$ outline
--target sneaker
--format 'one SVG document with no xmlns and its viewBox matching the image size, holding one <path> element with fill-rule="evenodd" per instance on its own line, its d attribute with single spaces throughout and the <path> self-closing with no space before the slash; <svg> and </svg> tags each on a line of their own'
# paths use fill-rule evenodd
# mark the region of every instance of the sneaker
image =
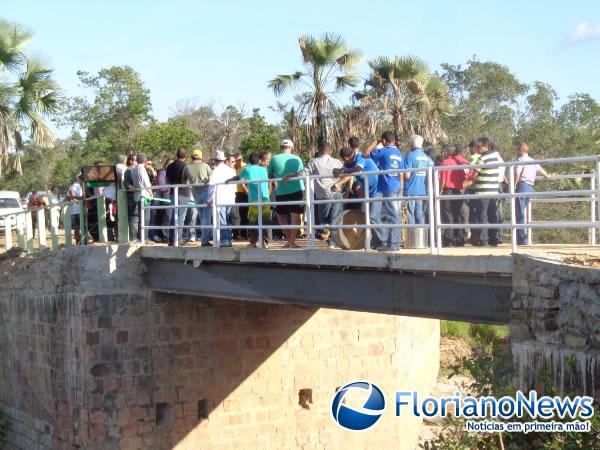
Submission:
<svg viewBox="0 0 600 450">
<path fill-rule="evenodd" d="M 392 249 L 386 246 L 378 246 L 380 247 L 375 247 L 374 250 L 382 252 L 387 252 L 392 250 Z"/>
<path fill-rule="evenodd" d="M 196 237 L 190 237 L 189 240 L 189 242 L 194 242 L 196 241 Z"/>
<path fill-rule="evenodd" d="M 330 249 L 336 249 L 338 248 L 333 241 L 329 240 L 327 242 L 327 248 Z"/>
<path fill-rule="evenodd" d="M 210 242 L 202 242 L 201 245 L 203 247 L 211 247 L 214 245 Z"/>
</svg>

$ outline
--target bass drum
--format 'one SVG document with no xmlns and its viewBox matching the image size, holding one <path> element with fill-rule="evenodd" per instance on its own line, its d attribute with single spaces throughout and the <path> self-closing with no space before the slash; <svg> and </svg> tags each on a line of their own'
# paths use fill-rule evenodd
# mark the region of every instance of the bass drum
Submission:
<svg viewBox="0 0 600 450">
<path fill-rule="evenodd" d="M 332 238 L 336 244 L 338 246 L 343 249 L 352 250 L 365 249 L 365 240 L 366 232 L 365 228 L 344 228 L 332 230 Z M 344 225 L 365 225 L 365 213 L 359 210 L 348 210 L 343 212 L 339 224 Z"/>
</svg>

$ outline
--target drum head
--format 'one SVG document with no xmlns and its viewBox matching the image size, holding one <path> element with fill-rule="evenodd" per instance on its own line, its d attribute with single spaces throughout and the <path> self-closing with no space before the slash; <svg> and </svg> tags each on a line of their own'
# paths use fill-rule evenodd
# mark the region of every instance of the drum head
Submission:
<svg viewBox="0 0 600 450">
<path fill-rule="evenodd" d="M 366 230 L 363 228 L 345 228 L 343 229 L 337 229 L 332 232 L 332 237 L 335 243 L 341 248 L 351 250 L 365 249 L 365 240 Z M 340 223 L 343 225 L 365 225 L 365 216 L 363 212 L 359 210 L 348 210 L 342 214 Z"/>
</svg>

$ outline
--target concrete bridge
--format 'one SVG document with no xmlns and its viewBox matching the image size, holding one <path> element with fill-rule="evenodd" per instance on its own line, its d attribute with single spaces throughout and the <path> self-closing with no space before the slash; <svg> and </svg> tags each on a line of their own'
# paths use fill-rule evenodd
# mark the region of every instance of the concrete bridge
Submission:
<svg viewBox="0 0 600 450">
<path fill-rule="evenodd" d="M 600 270 L 568 264 L 564 259 L 578 255 L 581 264 L 593 263 L 599 252 L 591 247 L 533 247 L 525 254 L 511 254 L 509 249 L 453 249 L 442 255 L 342 251 L 90 245 L 0 261 L 3 284 L 0 295 L 0 406 L 8 415 L 13 428 L 3 442 L 8 449 L 54 448 L 121 449 L 306 448 L 414 448 L 421 418 L 384 415 L 372 433 L 350 433 L 338 427 L 329 416 L 330 399 L 338 386 L 354 379 L 369 379 L 390 393 L 402 386 L 428 395 L 436 379 L 439 365 L 439 318 L 510 323 L 515 358 L 523 374 L 520 382 L 531 387 L 536 373 L 549 370 L 564 389 L 594 394 L 600 374 Z"/>
</svg>

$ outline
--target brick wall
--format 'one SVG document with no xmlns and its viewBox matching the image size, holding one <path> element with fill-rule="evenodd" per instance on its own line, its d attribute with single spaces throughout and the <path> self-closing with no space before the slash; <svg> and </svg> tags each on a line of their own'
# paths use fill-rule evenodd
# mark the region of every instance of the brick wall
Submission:
<svg viewBox="0 0 600 450">
<path fill-rule="evenodd" d="M 432 320 L 281 305 L 249 303 L 152 294 L 138 284 L 142 267 L 135 252 L 122 248 L 89 248 L 81 253 L 74 249 L 36 260 L 22 260 L 0 268 L 8 282 L 0 294 L 0 404 L 11 417 L 12 427 L 6 448 L 172 449 L 337 448 L 413 448 L 421 424 L 412 417 L 393 417 L 393 392 L 398 389 L 417 389 L 428 394 L 437 376 L 439 356 L 439 321 Z M 337 387 L 357 378 L 376 382 L 388 395 L 387 412 L 371 432 L 351 433 L 338 428 L 329 416 L 330 400 Z"/>
</svg>

